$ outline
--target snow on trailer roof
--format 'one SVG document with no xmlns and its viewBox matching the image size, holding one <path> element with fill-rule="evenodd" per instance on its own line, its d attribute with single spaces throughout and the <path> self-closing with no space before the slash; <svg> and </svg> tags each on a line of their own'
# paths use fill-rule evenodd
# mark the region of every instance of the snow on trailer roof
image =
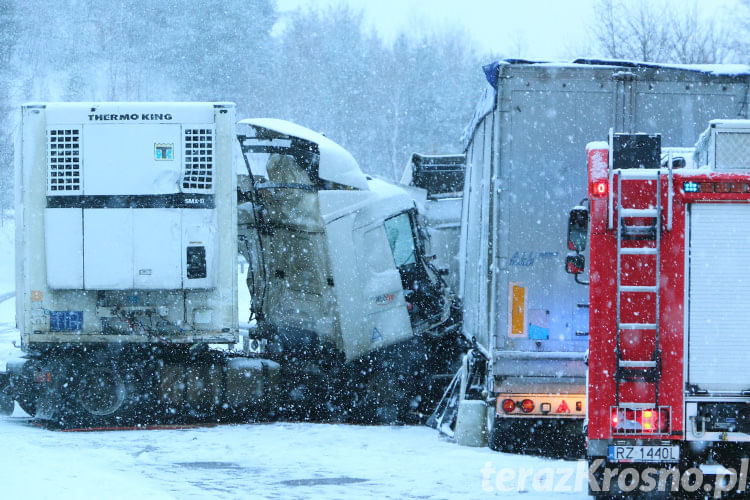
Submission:
<svg viewBox="0 0 750 500">
<path fill-rule="evenodd" d="M 514 60 L 506 60 L 501 62 L 507 64 L 527 64 L 545 67 L 573 67 L 588 66 L 609 67 L 632 68 L 669 69 L 673 69 L 722 76 L 739 76 L 750 75 L 750 66 L 742 64 L 683 64 L 661 63 L 653 63 L 637 61 L 611 59 L 596 59 L 580 58 L 570 62 L 538 61 Z"/>
<path fill-rule="evenodd" d="M 586 67 L 619 68 L 669 69 L 714 76 L 739 77 L 750 77 L 750 65 L 738 64 L 673 64 L 651 63 L 637 61 L 579 58 L 570 62 L 558 61 L 539 61 L 520 59 L 506 59 L 493 62 L 482 67 L 487 81 L 487 85 L 475 109 L 474 115 L 462 134 L 461 140 L 465 153 L 477 127 L 482 119 L 495 109 L 497 97 L 498 79 L 498 70 L 499 66 L 520 65 L 551 68 L 579 68 Z"/>
<path fill-rule="evenodd" d="M 357 162 L 351 154 L 341 146 L 319 133 L 295 123 L 283 120 L 270 118 L 257 118 L 253 119 L 243 119 L 238 122 L 238 129 L 244 126 L 269 130 L 285 136 L 299 138 L 317 144 L 320 153 L 318 175 L 321 179 L 363 190 L 369 190 L 368 183 Z"/>
</svg>

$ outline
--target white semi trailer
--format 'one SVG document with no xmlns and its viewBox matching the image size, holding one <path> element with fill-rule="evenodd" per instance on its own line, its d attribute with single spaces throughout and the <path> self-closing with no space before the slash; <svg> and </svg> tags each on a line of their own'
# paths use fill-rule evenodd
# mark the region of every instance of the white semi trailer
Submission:
<svg viewBox="0 0 750 500">
<path fill-rule="evenodd" d="M 66 427 L 233 418 L 249 415 L 302 417 L 394 421 L 416 411 L 431 389 L 433 372 L 448 370 L 439 364 L 457 349 L 455 342 L 446 341 L 453 297 L 425 257 L 413 201 L 402 189 L 365 177 L 350 154 L 331 141 L 302 127 L 276 120 L 235 121 L 232 103 L 48 103 L 24 105 L 17 148 L 16 304 L 24 358 L 10 361 L 0 384 L 31 415 Z M 233 350 L 239 339 L 236 271 L 238 245 L 251 265 L 248 281 L 252 296 L 253 324 L 241 350 Z M 263 176 L 241 175 L 238 187 L 233 151 L 237 137 L 248 160 L 261 156 Z"/>
<path fill-rule="evenodd" d="M 25 357 L 8 363 L 10 393 L 28 413 L 66 426 L 127 423 L 149 419 L 166 420 L 176 414 L 198 417 L 243 407 L 266 396 L 279 367 L 271 362 L 223 357 L 205 348 L 210 344 L 232 345 L 238 340 L 236 266 L 236 180 L 233 167 L 234 111 L 233 103 L 46 103 L 23 105 L 16 157 L 16 296 L 17 320 Z"/>
</svg>

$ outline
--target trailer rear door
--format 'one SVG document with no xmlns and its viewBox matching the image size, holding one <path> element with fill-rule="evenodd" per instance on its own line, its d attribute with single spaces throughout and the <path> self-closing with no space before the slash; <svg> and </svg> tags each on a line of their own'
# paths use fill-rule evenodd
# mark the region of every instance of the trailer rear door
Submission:
<svg viewBox="0 0 750 500">
<path fill-rule="evenodd" d="M 713 392 L 737 392 L 750 389 L 750 370 L 748 364 L 750 357 L 750 204 L 725 203 L 721 204 L 693 204 L 690 209 L 689 279 L 688 347 L 688 383 Z"/>
</svg>

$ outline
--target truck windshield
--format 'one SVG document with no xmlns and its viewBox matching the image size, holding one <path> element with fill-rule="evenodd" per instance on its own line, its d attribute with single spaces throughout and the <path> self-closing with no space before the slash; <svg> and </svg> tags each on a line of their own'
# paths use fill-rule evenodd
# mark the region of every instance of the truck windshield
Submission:
<svg viewBox="0 0 750 500">
<path fill-rule="evenodd" d="M 411 222 L 408 213 L 403 213 L 389 219 L 384 222 L 387 235 L 393 255 L 395 264 L 399 268 L 407 265 L 416 263 L 415 248 Z"/>
</svg>

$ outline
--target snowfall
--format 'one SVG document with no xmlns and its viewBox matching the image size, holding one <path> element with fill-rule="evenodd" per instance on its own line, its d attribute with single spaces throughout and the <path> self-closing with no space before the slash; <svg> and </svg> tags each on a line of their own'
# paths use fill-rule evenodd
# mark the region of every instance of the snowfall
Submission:
<svg viewBox="0 0 750 500">
<path fill-rule="evenodd" d="M 430 428 L 418 426 L 362 426 L 285 422 L 275 423 L 209 426 L 174 429 L 85 432 L 60 432 L 37 427 L 17 405 L 11 416 L 0 416 L 0 498 L 57 499 L 136 499 L 353 498 L 489 498 L 493 497 L 544 498 L 586 498 L 586 463 L 495 452 L 486 447 L 476 448 L 459 446 Z M 14 271 L 14 223 L 7 215 L 0 222 L 0 372 L 9 358 L 21 356 L 19 333 L 15 326 Z"/>
</svg>

